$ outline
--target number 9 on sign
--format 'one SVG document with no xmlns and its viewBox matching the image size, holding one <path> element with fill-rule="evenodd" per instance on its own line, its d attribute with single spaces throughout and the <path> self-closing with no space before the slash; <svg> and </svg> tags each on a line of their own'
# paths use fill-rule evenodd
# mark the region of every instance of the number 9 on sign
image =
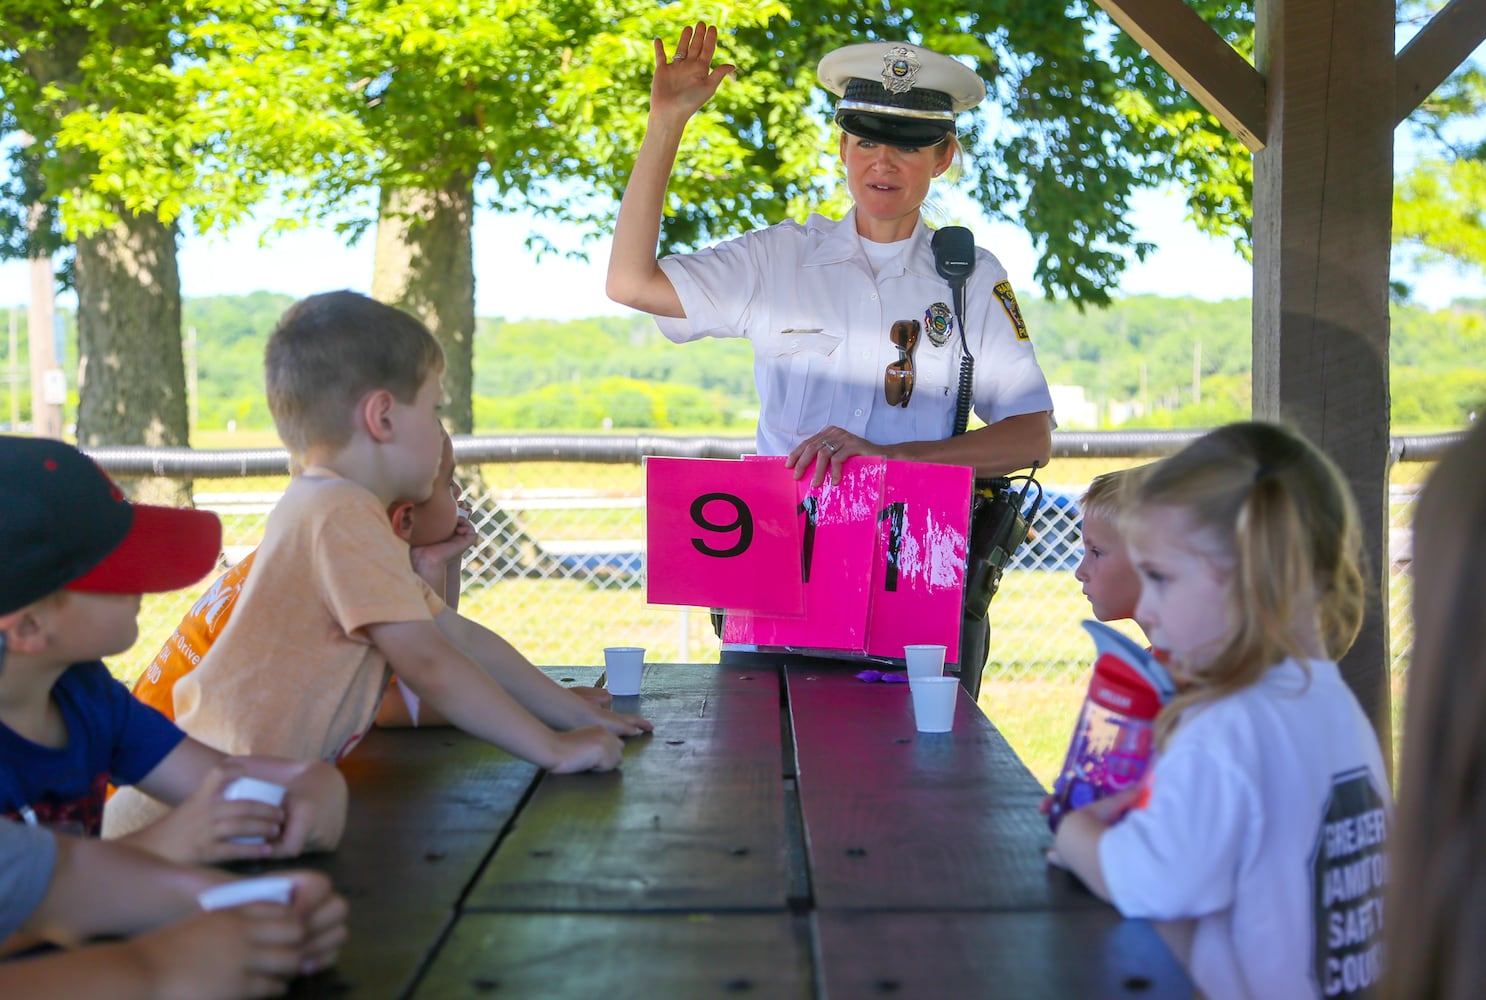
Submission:
<svg viewBox="0 0 1486 1000">
<path fill-rule="evenodd" d="M 802 614 L 805 601 L 798 571 L 780 570 L 800 565 L 800 529 L 793 475 L 776 462 L 664 458 L 653 457 L 646 460 L 646 576 L 648 602 L 698 607 L 757 608 L 779 616 Z"/>
<path fill-rule="evenodd" d="M 705 531 L 718 535 L 729 535 L 736 530 L 737 536 L 734 545 L 716 549 L 704 538 L 693 537 L 691 541 L 693 546 L 704 555 L 719 558 L 732 558 L 744 554 L 751 545 L 754 534 L 754 521 L 748 506 L 740 497 L 729 493 L 711 492 L 699 496 L 692 502 L 690 510 L 692 521 Z M 723 507 L 731 510 L 731 519 L 724 523 L 708 520 L 709 507 L 714 516 Z"/>
</svg>

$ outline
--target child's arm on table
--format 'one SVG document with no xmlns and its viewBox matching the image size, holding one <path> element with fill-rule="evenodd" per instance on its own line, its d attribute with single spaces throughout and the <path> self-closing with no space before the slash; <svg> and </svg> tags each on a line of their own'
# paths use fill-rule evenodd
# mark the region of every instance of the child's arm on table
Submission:
<svg viewBox="0 0 1486 1000">
<path fill-rule="evenodd" d="M 1104 875 L 1099 854 L 1099 841 L 1106 830 L 1120 819 L 1138 800 L 1143 789 L 1136 787 L 1097 800 L 1064 816 L 1059 825 L 1055 839 L 1054 855 L 1048 856 L 1051 862 L 1066 868 L 1080 878 L 1095 895 L 1107 901 L 1112 900 Z"/>
<path fill-rule="evenodd" d="M 0 994 L 10 996 L 106 997 L 110 1000 L 209 1000 L 282 995 L 288 982 L 306 969 L 300 959 L 300 922 L 287 906 L 261 904 L 201 914 L 131 940 L 93 945 L 81 951 L 62 952 L 0 964 Z"/>
<path fill-rule="evenodd" d="M 450 608 L 458 608 L 461 583 L 461 555 L 479 538 L 477 533 L 466 517 L 460 517 L 450 537 L 441 542 L 410 548 L 413 569 Z M 399 682 L 388 689 L 377 714 L 376 725 L 383 727 L 435 726 L 450 724 L 434 708 L 419 703 L 406 686 Z"/>
<path fill-rule="evenodd" d="M 332 850 L 343 833 L 347 803 L 345 779 L 329 764 L 257 756 L 232 758 L 187 736 L 137 786 L 141 792 L 176 807 L 154 823 L 121 839 L 168 858 L 192 864 L 269 857 L 293 857 L 307 850 Z M 221 793 L 234 779 L 247 775 L 286 787 L 283 808 L 249 800 L 224 801 Z M 267 843 L 234 843 L 239 837 L 263 837 Z"/>
<path fill-rule="evenodd" d="M 620 736 L 635 735 L 653 730 L 653 725 L 641 716 L 615 713 L 553 681 L 499 635 L 447 608 L 434 619 L 438 628 L 453 644 L 466 653 L 528 710 L 548 725 L 558 729 L 569 729 L 589 725 L 601 725 Z"/>
<path fill-rule="evenodd" d="M 556 732 L 528 710 L 494 678 L 444 636 L 435 622 L 426 620 L 369 625 L 364 629 L 402 682 L 411 686 L 425 704 L 431 705 L 459 729 L 553 772 L 611 769 L 619 765 L 621 754 L 620 740 L 612 733 L 596 725 L 567 732 Z"/>
<path fill-rule="evenodd" d="M 199 892 L 233 879 L 223 873 L 178 865 L 114 842 L 58 836 L 55 868 L 45 897 L 20 930 L 20 937 L 73 944 L 102 935 L 127 935 L 175 921 L 185 922 L 131 941 L 89 947 L 86 951 L 0 964 L 0 995 L 145 997 L 266 995 L 274 982 L 331 965 L 345 937 L 346 906 L 321 873 L 285 872 L 294 882 L 291 906 L 262 904 L 201 916 L 197 898 Z"/>
</svg>

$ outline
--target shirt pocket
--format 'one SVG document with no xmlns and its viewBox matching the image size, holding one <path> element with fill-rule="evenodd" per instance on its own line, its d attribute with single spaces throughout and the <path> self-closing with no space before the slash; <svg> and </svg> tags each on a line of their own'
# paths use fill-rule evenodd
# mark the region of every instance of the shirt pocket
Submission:
<svg viewBox="0 0 1486 1000">
<path fill-rule="evenodd" d="M 956 403 L 959 377 L 959 352 L 952 340 L 939 348 L 921 341 L 915 353 L 915 387 L 907 410 L 913 424 L 913 440 L 943 440 L 951 434 Z"/>
<path fill-rule="evenodd" d="M 780 331 L 768 344 L 761 387 L 761 421 L 779 434 L 787 435 L 792 445 L 827 425 L 833 393 L 832 387 L 841 364 L 840 346 L 844 337 L 821 328 L 789 328 Z"/>
</svg>

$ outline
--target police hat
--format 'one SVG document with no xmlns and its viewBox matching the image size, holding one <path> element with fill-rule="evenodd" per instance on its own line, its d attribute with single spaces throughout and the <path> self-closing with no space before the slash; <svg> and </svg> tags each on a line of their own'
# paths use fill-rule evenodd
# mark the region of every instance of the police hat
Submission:
<svg viewBox="0 0 1486 1000">
<path fill-rule="evenodd" d="M 868 140 L 899 146 L 931 146 L 954 131 L 955 114 L 980 105 L 987 93 L 983 82 L 973 70 L 953 59 L 917 46 L 904 43 L 880 42 L 845 46 L 824 56 L 816 72 L 823 86 L 839 97 L 834 118 L 844 131 Z"/>
</svg>

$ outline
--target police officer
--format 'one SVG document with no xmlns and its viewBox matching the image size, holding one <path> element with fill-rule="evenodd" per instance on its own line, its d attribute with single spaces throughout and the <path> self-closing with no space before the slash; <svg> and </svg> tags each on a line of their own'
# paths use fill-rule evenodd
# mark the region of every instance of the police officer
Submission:
<svg viewBox="0 0 1486 1000">
<path fill-rule="evenodd" d="M 606 287 L 613 300 L 653 314 L 665 336 L 679 343 L 707 336 L 750 338 L 761 407 L 756 438 L 759 455 L 785 455 L 795 474 L 839 480 L 844 463 L 856 455 L 970 466 L 980 478 L 1045 464 L 1050 456 L 1052 401 L 1003 266 L 980 248 L 966 290 L 963 345 L 946 281 L 938 275 L 921 209 L 933 180 L 948 171 L 960 154 L 954 116 L 979 104 L 987 93 L 977 74 L 957 61 L 909 43 L 871 43 L 848 46 L 826 55 L 817 71 L 822 84 L 838 97 L 839 152 L 854 207 L 841 221 L 813 215 L 803 224 L 784 222 L 692 254 L 656 258 L 663 200 L 685 125 L 735 67 L 713 64 L 717 29 L 702 23 L 683 29 L 672 56 L 657 38 L 648 128 L 619 209 Z M 967 345 L 974 359 L 973 410 L 987 426 L 953 436 L 960 359 Z M 982 633 L 963 651 L 962 662 L 983 665 L 987 643 Z M 961 674 L 972 693 L 979 689 L 979 668 Z"/>
</svg>

